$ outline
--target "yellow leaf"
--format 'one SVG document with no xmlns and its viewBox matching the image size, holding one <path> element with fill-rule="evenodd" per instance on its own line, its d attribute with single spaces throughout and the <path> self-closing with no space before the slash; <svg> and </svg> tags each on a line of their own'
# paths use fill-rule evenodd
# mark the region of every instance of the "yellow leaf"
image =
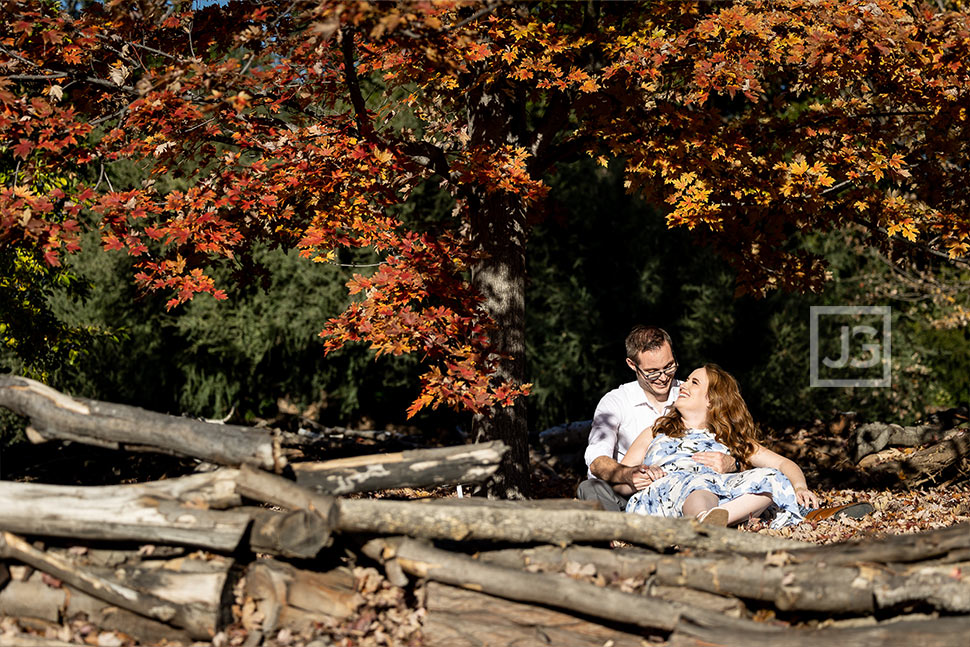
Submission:
<svg viewBox="0 0 970 647">
<path fill-rule="evenodd" d="M 808 170 L 808 164 L 803 158 L 789 165 L 790 172 L 794 175 L 799 176 L 805 174 Z"/>
</svg>

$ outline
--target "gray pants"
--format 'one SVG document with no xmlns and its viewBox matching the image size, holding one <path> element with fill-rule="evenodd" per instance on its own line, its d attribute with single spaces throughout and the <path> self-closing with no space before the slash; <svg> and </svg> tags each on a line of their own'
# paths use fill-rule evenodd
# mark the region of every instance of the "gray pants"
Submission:
<svg viewBox="0 0 970 647">
<path fill-rule="evenodd" d="M 586 500 L 599 501 L 602 505 L 604 510 L 611 511 L 624 511 L 629 497 L 623 497 L 617 494 L 607 482 L 597 478 L 591 478 L 580 483 L 577 489 L 577 498 L 581 500 Z"/>
</svg>

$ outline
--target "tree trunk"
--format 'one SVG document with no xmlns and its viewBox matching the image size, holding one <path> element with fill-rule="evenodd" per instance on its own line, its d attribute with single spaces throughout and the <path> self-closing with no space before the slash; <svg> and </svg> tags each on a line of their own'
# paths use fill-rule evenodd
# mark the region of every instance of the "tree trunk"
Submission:
<svg viewBox="0 0 970 647">
<path fill-rule="evenodd" d="M 525 290 L 526 210 L 522 198 L 514 194 L 488 190 L 476 185 L 467 196 L 473 248 L 481 254 L 472 269 L 472 282 L 484 298 L 484 308 L 497 324 L 491 333 L 495 351 L 502 356 L 495 378 L 500 381 L 510 380 L 517 384 L 525 383 Z M 526 498 L 530 491 L 530 475 L 526 405 L 520 397 L 512 406 L 494 409 L 474 417 L 473 428 L 476 443 L 499 439 L 509 447 L 501 466 L 487 486 L 489 497 Z M 495 153 L 504 145 L 523 146 L 519 125 L 514 123 L 513 114 L 516 104 L 497 87 L 484 88 L 479 84 L 469 92 L 467 106 L 471 150 L 486 154 Z"/>
</svg>

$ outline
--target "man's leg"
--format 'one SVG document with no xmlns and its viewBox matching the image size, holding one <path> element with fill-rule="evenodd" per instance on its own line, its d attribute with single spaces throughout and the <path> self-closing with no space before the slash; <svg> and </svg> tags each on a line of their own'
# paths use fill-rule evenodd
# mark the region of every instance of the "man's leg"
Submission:
<svg viewBox="0 0 970 647">
<path fill-rule="evenodd" d="M 624 511 L 629 498 L 623 497 L 614 492 L 610 485 L 601 479 L 591 478 L 580 483 L 577 489 L 577 499 L 584 500 L 599 501 L 605 510 L 610 511 Z"/>
</svg>

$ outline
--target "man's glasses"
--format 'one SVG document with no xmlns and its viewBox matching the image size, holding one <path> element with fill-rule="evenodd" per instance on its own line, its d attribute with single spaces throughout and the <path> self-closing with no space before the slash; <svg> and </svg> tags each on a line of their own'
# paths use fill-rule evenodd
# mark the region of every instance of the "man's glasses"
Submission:
<svg viewBox="0 0 970 647">
<path fill-rule="evenodd" d="M 638 374 L 646 380 L 650 382 L 654 382 L 660 379 L 664 376 L 671 376 L 675 374 L 679 366 L 676 361 L 662 369 L 652 371 L 648 373 L 643 371 L 638 365 L 634 363 L 634 366 Z"/>
</svg>

